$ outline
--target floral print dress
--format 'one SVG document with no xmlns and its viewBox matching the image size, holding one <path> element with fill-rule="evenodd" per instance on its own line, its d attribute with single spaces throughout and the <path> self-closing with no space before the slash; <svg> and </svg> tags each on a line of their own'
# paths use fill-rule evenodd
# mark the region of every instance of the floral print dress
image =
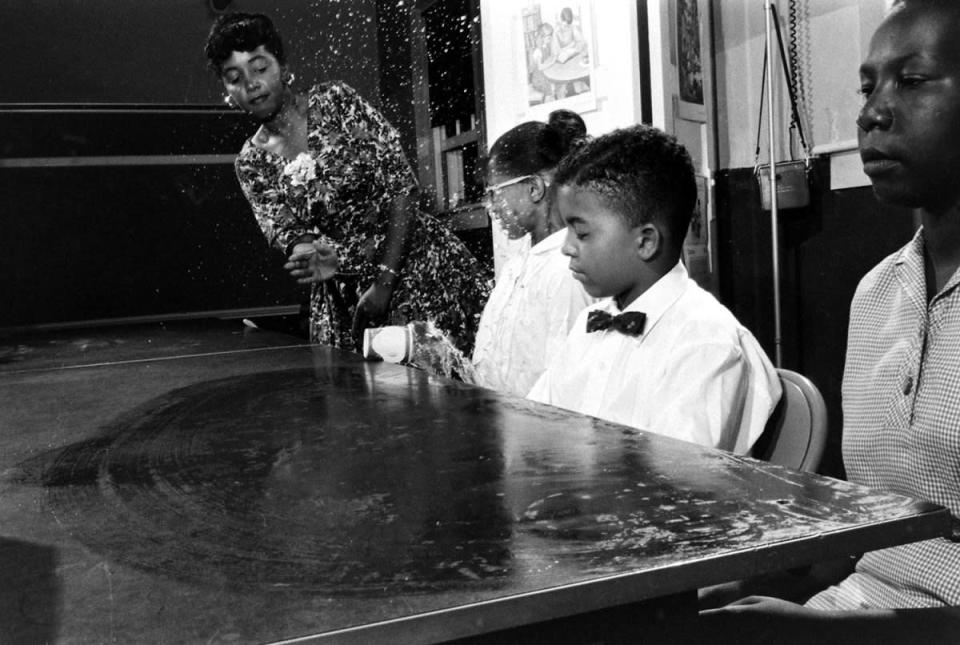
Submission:
<svg viewBox="0 0 960 645">
<path fill-rule="evenodd" d="M 342 81 L 315 85 L 308 94 L 308 153 L 292 161 L 247 141 L 234 163 L 240 185 L 268 242 L 284 250 L 308 233 L 337 248 L 341 269 L 334 279 L 311 287 L 311 340 L 356 351 L 356 340 L 351 331 L 357 299 L 378 278 L 394 198 L 416 192 L 416 180 L 400 146 L 398 133 L 376 109 Z M 447 227 L 430 215 L 420 212 L 409 221 L 405 258 L 391 298 L 387 324 L 404 324 L 414 321 L 432 322 L 465 354 L 471 350 L 479 318 L 492 284 L 489 273 Z"/>
</svg>

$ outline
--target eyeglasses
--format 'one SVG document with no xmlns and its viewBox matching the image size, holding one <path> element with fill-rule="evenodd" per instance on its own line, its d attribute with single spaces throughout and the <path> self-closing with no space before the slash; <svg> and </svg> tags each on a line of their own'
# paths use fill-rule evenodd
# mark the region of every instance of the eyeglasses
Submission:
<svg viewBox="0 0 960 645">
<path fill-rule="evenodd" d="M 498 192 L 505 188 L 539 176 L 535 174 L 529 174 L 510 179 L 487 187 L 484 192 L 484 200 L 489 203 L 495 196 Z"/>
</svg>

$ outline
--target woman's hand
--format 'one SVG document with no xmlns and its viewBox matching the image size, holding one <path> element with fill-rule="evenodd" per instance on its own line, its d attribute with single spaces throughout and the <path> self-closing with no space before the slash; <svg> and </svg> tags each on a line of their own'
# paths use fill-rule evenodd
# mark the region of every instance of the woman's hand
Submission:
<svg viewBox="0 0 960 645">
<path fill-rule="evenodd" d="M 827 636 L 830 630 L 830 614 L 777 598 L 761 596 L 751 596 L 720 608 L 701 611 L 698 620 L 700 632 L 704 635 L 714 634 L 717 643 L 810 643 L 833 642 Z"/>
<path fill-rule="evenodd" d="M 394 287 L 375 281 L 361 296 L 357 304 L 352 328 L 354 337 L 358 339 L 358 343 L 362 341 L 363 331 L 367 328 L 381 326 L 387 316 L 390 301 Z"/>
<path fill-rule="evenodd" d="M 290 256 L 283 267 L 301 284 L 308 284 L 328 280 L 335 275 L 339 267 L 338 257 L 333 247 L 318 241 L 311 242 L 301 242 L 294 245 Z"/>
</svg>

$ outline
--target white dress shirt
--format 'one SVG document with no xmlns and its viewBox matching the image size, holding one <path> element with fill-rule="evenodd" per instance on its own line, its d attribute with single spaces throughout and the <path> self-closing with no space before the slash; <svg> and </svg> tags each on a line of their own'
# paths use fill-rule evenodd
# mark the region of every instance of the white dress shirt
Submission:
<svg viewBox="0 0 960 645">
<path fill-rule="evenodd" d="M 574 278 L 568 267 L 569 261 L 560 251 L 567 230 L 561 229 L 507 262 L 503 267 L 482 314 L 476 338 L 473 360 L 479 385 L 524 397 L 546 367 L 547 357 L 557 352 L 579 312 L 594 301 Z"/>
<path fill-rule="evenodd" d="M 745 455 L 761 433 L 782 392 L 778 374 L 755 338 L 725 307 L 688 277 L 685 267 L 680 262 L 624 310 L 646 313 L 645 332 L 635 337 L 612 330 L 585 332 L 588 312 L 601 309 L 615 315 L 621 313 L 613 299 L 606 299 L 581 312 L 566 341 L 528 396 L 532 399 L 633 427 Z"/>
</svg>

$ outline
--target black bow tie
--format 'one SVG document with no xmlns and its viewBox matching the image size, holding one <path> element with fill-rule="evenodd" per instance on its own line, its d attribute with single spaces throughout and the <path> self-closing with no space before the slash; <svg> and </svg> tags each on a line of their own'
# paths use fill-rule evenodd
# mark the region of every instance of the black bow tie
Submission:
<svg viewBox="0 0 960 645">
<path fill-rule="evenodd" d="M 635 336 L 642 334 L 645 324 L 646 314 L 641 312 L 626 312 L 615 316 L 605 311 L 600 310 L 592 311 L 588 314 L 586 330 L 589 333 L 613 328 L 612 329 L 628 335 Z"/>
</svg>

